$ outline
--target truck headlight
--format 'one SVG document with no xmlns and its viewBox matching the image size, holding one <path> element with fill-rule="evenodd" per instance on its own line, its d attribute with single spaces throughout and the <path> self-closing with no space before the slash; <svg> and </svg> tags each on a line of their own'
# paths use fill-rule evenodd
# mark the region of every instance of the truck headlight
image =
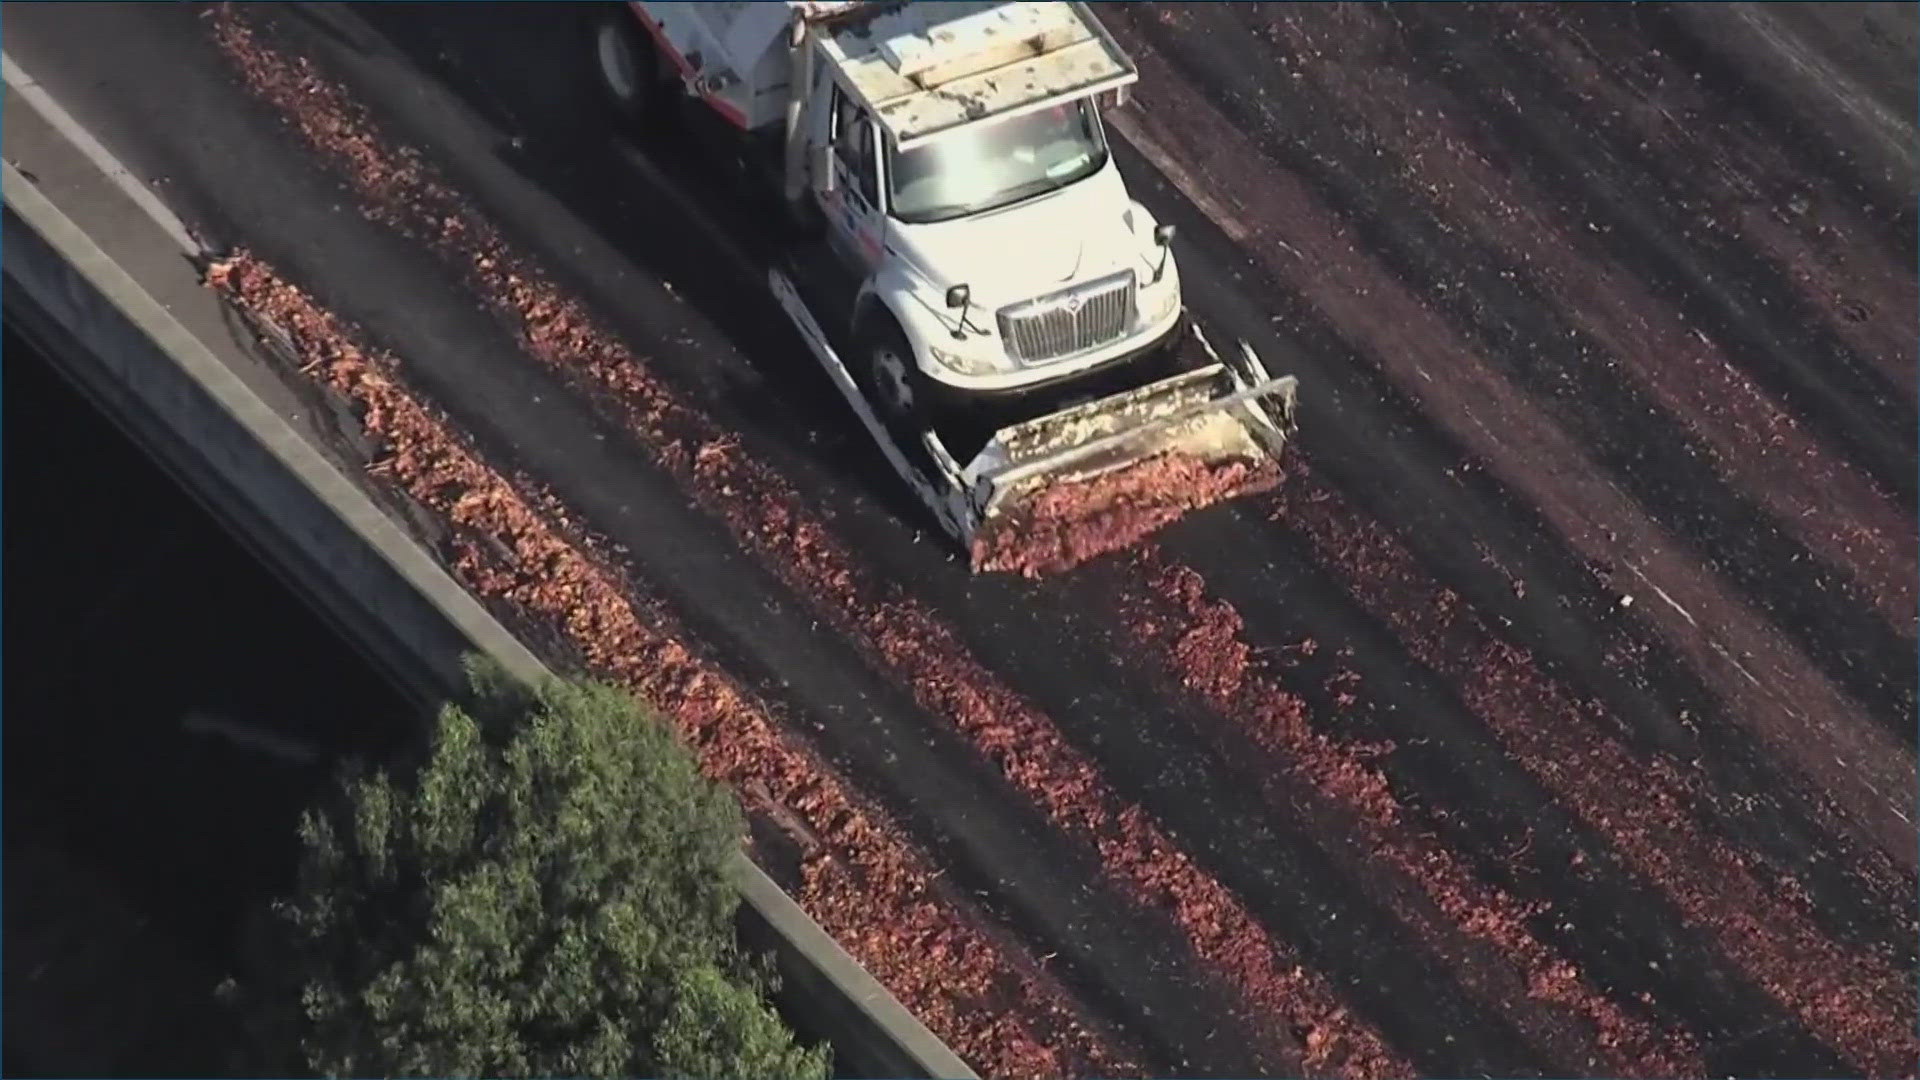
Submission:
<svg viewBox="0 0 1920 1080">
<path fill-rule="evenodd" d="M 982 355 L 971 355 L 949 352 L 938 347 L 929 345 L 928 353 L 935 361 L 950 370 L 962 375 L 977 376 L 991 374 L 1000 369 L 994 357 Z"/>
<path fill-rule="evenodd" d="M 1180 291 L 1176 284 L 1170 283 L 1160 291 L 1161 295 L 1153 304 L 1149 322 L 1157 322 L 1167 317 L 1180 304 Z"/>
</svg>

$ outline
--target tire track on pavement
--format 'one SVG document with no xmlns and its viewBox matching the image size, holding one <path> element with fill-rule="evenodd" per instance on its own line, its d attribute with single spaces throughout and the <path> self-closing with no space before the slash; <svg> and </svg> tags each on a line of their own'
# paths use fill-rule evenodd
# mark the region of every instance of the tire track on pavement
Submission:
<svg viewBox="0 0 1920 1080">
<path fill-rule="evenodd" d="M 1746 377 L 1730 351 L 1693 327 L 1604 252 L 1523 174 L 1494 168 L 1497 147 L 1451 94 L 1402 70 L 1397 38 L 1373 11 L 1344 10 L 1334 19 L 1314 20 L 1318 10 L 1261 8 L 1244 14 L 1254 31 L 1282 45 L 1304 79 L 1294 79 L 1291 98 L 1312 100 L 1311 112 L 1344 130 L 1362 126 L 1385 143 L 1404 164 L 1397 171 L 1451 220 L 1465 225 L 1479 244 L 1506 257 L 1501 276 L 1532 278 L 1575 330 L 1602 347 L 1608 369 L 1619 368 L 1651 392 L 1661 407 L 1706 439 L 1713 466 L 1729 483 L 1756 499 L 1825 561 L 1858 581 L 1862 599 L 1912 640 L 1920 542 L 1911 514 L 1819 444 L 1780 403 Z"/>
<path fill-rule="evenodd" d="M 1896 1075 L 1920 1058 L 1909 976 L 1877 955 L 1839 947 L 1818 929 L 1790 881 L 1758 878 L 1749 859 L 1699 831 L 1687 809 L 1694 785 L 1668 761 L 1634 756 L 1613 740 L 1581 734 L 1605 722 L 1540 671 L 1526 652 L 1491 632 L 1443 586 L 1427 578 L 1397 539 L 1350 508 L 1297 460 L 1276 515 L 1311 540 L 1321 558 L 1345 571 L 1360 602 L 1395 631 L 1416 658 L 1451 681 L 1466 702 L 1528 770 L 1609 839 L 1615 851 L 1637 872 L 1658 885 L 1678 908 L 1814 1032 L 1870 1075 Z"/>
<path fill-rule="evenodd" d="M 1920 288 L 1913 265 L 1912 220 L 1894 228 L 1878 223 L 1820 165 L 1804 166 L 1788 158 L 1791 132 L 1770 133 L 1714 83 L 1687 68 L 1669 45 L 1681 35 L 1666 12 L 1589 10 L 1573 13 L 1546 6 L 1494 12 L 1522 29 L 1533 49 L 1558 72 L 1592 90 L 1595 123 L 1649 146 L 1686 148 L 1666 180 L 1672 188 L 1732 211 L 1733 221 L 1706 218 L 1700 224 L 1756 246 L 1832 333 L 1875 370 L 1911 411 L 1920 392 L 1913 327 L 1920 323 Z"/>
<path fill-rule="evenodd" d="M 1876 721 L 1887 723 L 1912 711 L 1917 678 L 1905 663 L 1912 646 L 1870 612 L 1871 599 L 1843 575 L 1824 568 L 1744 494 L 1722 483 L 1675 417 L 1664 414 L 1604 366 L 1605 350 L 1574 328 L 1516 273 L 1498 272 L 1498 253 L 1476 247 L 1409 194 L 1383 166 L 1383 153 L 1352 155 L 1353 138 L 1328 139 L 1331 124 L 1297 122 L 1304 100 L 1288 92 L 1281 104 L 1297 106 L 1286 125 L 1263 103 L 1254 116 L 1242 102 L 1252 94 L 1231 95 L 1226 108 L 1274 163 L 1307 179 L 1314 194 L 1345 220 L 1383 266 L 1457 328 L 1464 343 L 1485 355 L 1494 374 L 1534 400 L 1545 416 L 1582 447 L 1603 477 L 1641 505 L 1654 522 L 1693 552 L 1697 561 L 1730 583 L 1766 616 L 1771 629 L 1815 664 Z M 1210 34 L 1212 71 L 1227 73 L 1219 85 L 1256 84 L 1263 67 L 1247 33 Z"/>
<path fill-rule="evenodd" d="M 1536 777 L 1453 685 L 1453 680 L 1407 653 L 1396 630 L 1357 602 L 1335 566 L 1324 566 L 1310 541 L 1275 529 L 1267 543 L 1278 564 L 1254 586 L 1228 573 L 1206 573 L 1208 603 L 1217 601 L 1245 623 L 1239 637 L 1253 649 L 1256 667 L 1302 703 L 1313 730 L 1359 746 L 1391 745 L 1373 764 L 1391 785 L 1409 833 L 1450 850 L 1461 865 L 1528 912 L 1525 926 L 1545 948 L 1563 957 L 1604 997 L 1672 1036 L 1691 1036 L 1704 1075 L 1750 1075 L 1786 1064 L 1811 1076 L 1850 1072 L 1842 1057 L 1820 1041 L 1666 897 L 1660 883 L 1648 880 L 1616 853 L 1612 836 Z M 1218 539 L 1197 526 L 1169 536 L 1169 549 L 1204 545 Z M 1598 1059 L 1586 1067 L 1561 1067 L 1555 1074 L 1611 1074 L 1617 1071 Z M 1283 772 L 1286 762 L 1268 756 L 1271 770 Z M 1511 723 L 1556 722 L 1524 715 Z"/>
<path fill-rule="evenodd" d="M 1427 946 L 1461 967 L 1468 989 L 1509 1010 L 1511 1018 L 1534 1044 L 1563 1056 L 1582 1047 L 1570 1061 L 1592 1069 L 1596 1053 L 1606 1073 L 1641 1076 L 1691 1076 L 1703 1072 L 1695 1041 L 1684 1030 L 1664 1030 L 1608 998 L 1569 961 L 1538 939 L 1526 925 L 1540 910 L 1483 881 L 1454 852 L 1411 825 L 1401 801 L 1374 759 L 1393 750 L 1392 744 L 1366 744 L 1327 736 L 1309 717 L 1301 699 L 1268 674 L 1242 636 L 1243 623 L 1231 607 L 1209 598 L 1204 577 L 1152 545 L 1134 552 L 1111 587 L 1116 614 L 1134 641 L 1171 679 L 1207 703 L 1235 733 L 1265 753 L 1269 764 L 1313 793 L 1309 808 L 1270 781 L 1276 813 L 1331 813 L 1336 822 L 1322 831 L 1341 836 L 1411 884 L 1447 925 L 1444 931 L 1413 903 L 1402 907 L 1404 919 L 1425 932 Z M 1454 947 L 1456 936 L 1476 941 L 1498 956 L 1487 964 Z M 1574 1035 L 1563 1024 L 1569 1014 L 1592 1031 Z"/>
<path fill-rule="evenodd" d="M 1500 484 L 1483 460 L 1422 418 L 1418 408 L 1299 298 L 1251 267 L 1242 279 L 1270 308 L 1224 290 L 1205 297 L 1212 315 L 1245 329 L 1265 356 L 1282 357 L 1315 391 L 1313 412 L 1333 419 L 1303 427 L 1296 448 L 1351 506 L 1395 527 L 1425 565 L 1511 640 L 1524 645 L 1581 700 L 1603 702 L 1620 739 L 1662 754 L 1698 778 L 1706 798 L 1694 807 L 1710 831 L 1804 884 L 1822 929 L 1851 946 L 1875 949 L 1911 967 L 1914 935 L 1910 876 L 1859 832 L 1829 796 L 1779 761 L 1722 707 L 1708 688 L 1622 600 L 1622 590 L 1641 591 L 1645 583 L 1567 548 L 1539 512 Z M 1316 636 L 1312 620 L 1338 624 L 1347 617 L 1311 572 L 1312 548 L 1249 501 L 1175 525 L 1160 540 L 1206 573 L 1256 625 L 1264 621 L 1278 642 Z M 1407 718 L 1371 735 L 1401 743 L 1393 762 L 1432 755 L 1451 759 L 1405 794 L 1445 804 L 1466 851 L 1511 830 L 1497 820 L 1505 812 L 1553 818 L 1552 799 L 1509 784 L 1498 745 L 1483 750 L 1473 722 L 1434 733 Z M 1375 686 L 1392 686 L 1401 711 L 1453 699 L 1445 683 L 1405 671 L 1392 635 L 1360 634 L 1369 644 L 1350 664 Z M 1218 266 L 1243 261 L 1229 238 L 1189 207 L 1165 205 L 1161 218 L 1178 222 L 1187 243 Z M 1467 779 L 1498 793 L 1464 801 L 1457 793 Z M 1173 197 L 1150 180 L 1137 183 L 1148 200 Z M 1603 906 L 1580 923 L 1596 928 L 1614 918 Z M 1599 904 L 1591 881 L 1572 898 L 1583 904 Z M 1287 331 L 1262 333 L 1252 327 L 1264 316 Z M 1622 898 L 1616 903 L 1627 912 L 1658 901 Z M 1715 999 L 1683 991 L 1662 995 L 1674 1001 Z"/>
<path fill-rule="evenodd" d="M 1577 196 L 1581 212 L 1612 227 L 1600 236 L 1620 259 L 1670 294 L 1695 325 L 1737 350 L 1749 374 L 1789 406 L 1797 418 L 1909 506 L 1920 496 L 1920 482 L 1912 468 L 1914 411 L 1896 399 L 1884 380 L 1829 331 L 1820 313 L 1803 304 L 1782 272 L 1764 258 L 1745 252 L 1720 226 L 1721 206 L 1676 200 L 1669 190 L 1667 155 L 1690 146 L 1653 148 L 1638 137 L 1616 137 L 1602 109 L 1599 122 L 1587 123 L 1585 102 L 1562 78 L 1541 69 L 1541 61 L 1487 10 L 1460 4 L 1444 21 L 1418 11 L 1407 16 L 1409 54 L 1442 86 L 1477 107 L 1513 167 L 1557 177 Z"/>
<path fill-rule="evenodd" d="M 1595 472 L 1581 448 L 1500 376 L 1437 315 L 1366 254 L 1351 226 L 1335 218 L 1295 175 L 1265 166 L 1240 129 L 1182 83 L 1155 50 L 1135 49 L 1145 81 L 1157 88 L 1153 101 L 1139 100 L 1129 121 L 1168 152 L 1197 163 L 1191 170 L 1219 203 L 1233 207 L 1240 227 L 1260 240 L 1243 248 L 1278 285 L 1297 293 L 1443 428 L 1488 462 L 1501 481 L 1536 507 L 1574 550 L 1595 563 L 1628 566 L 1669 600 L 1638 611 L 1726 700 L 1729 714 L 1747 724 L 1782 760 L 1802 769 L 1890 853 L 1912 863 L 1911 823 L 1902 808 L 1913 777 L 1913 752 L 1868 718 L 1743 601 L 1729 595 L 1719 578 L 1686 555 L 1618 489 Z"/>
</svg>

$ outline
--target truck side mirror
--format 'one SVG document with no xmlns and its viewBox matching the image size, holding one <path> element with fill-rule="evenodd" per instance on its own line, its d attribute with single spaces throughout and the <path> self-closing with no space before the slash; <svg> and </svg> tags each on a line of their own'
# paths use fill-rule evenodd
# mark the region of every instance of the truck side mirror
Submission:
<svg viewBox="0 0 1920 1080">
<path fill-rule="evenodd" d="M 1175 226 L 1171 224 L 1163 224 L 1156 227 L 1153 235 L 1156 245 L 1164 248 L 1168 246 L 1175 234 Z"/>
<path fill-rule="evenodd" d="M 959 309 L 958 323 L 952 330 L 952 336 L 956 341 L 964 340 L 970 301 L 970 287 L 965 283 L 952 286 L 946 291 L 945 300 L 948 309 Z"/>
<path fill-rule="evenodd" d="M 817 190 L 824 194 L 833 192 L 836 186 L 833 147 L 825 143 L 816 145 L 813 149 L 812 171 L 814 184 Z"/>
</svg>

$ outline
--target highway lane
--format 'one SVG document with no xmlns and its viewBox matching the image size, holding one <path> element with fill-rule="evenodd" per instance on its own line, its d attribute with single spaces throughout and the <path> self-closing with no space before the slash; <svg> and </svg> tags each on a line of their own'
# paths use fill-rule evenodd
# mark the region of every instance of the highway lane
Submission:
<svg viewBox="0 0 1920 1080">
<path fill-rule="evenodd" d="M 1170 530 L 1156 548 L 1196 568 L 1239 608 L 1254 644 L 1276 651 L 1311 637 L 1352 653 L 1367 707 L 1346 713 L 1328 659 L 1282 678 L 1308 700 L 1315 727 L 1349 741 L 1387 737 L 1399 745 L 1379 765 L 1413 825 L 1380 826 L 1393 851 L 1418 851 L 1418 833 L 1437 829 L 1465 869 L 1410 883 L 1315 786 L 1248 752 L 1260 733 L 1244 730 L 1133 646 L 1116 601 L 1142 591 L 1135 564 L 1118 560 L 1048 584 L 972 578 L 908 528 L 854 428 L 752 287 L 605 139 L 584 107 L 567 25 L 552 9 L 494 5 L 449 21 L 423 6 L 373 5 L 360 12 L 380 33 L 314 14 L 273 17 L 289 47 L 335 69 L 394 137 L 418 147 L 551 274 L 819 509 L 883 598 L 903 596 L 933 612 L 994 679 L 1032 703 L 1124 802 L 1140 806 L 1405 1052 L 1433 1072 L 1590 1070 L 1584 1028 L 1499 978 L 1553 967 L 1533 952 L 1459 937 L 1465 918 L 1440 887 L 1485 886 L 1556 906 L 1562 916 L 1527 918 L 1533 943 L 1569 957 L 1605 1000 L 1700 1039 L 1715 1070 L 1835 1069 L 1833 1053 L 1757 986 L 1754 968 L 1615 853 L 1619 838 L 1569 813 L 1578 797 L 1551 786 L 1442 658 L 1412 646 L 1331 555 L 1260 503 L 1205 515 Z M 625 545 L 639 578 L 735 671 L 777 702 L 959 875 L 1037 956 L 1050 952 L 1084 1004 L 1148 1046 L 1147 1059 L 1231 1071 L 1246 1062 L 1206 1038 L 1209 1018 L 1248 1011 L 1206 998 L 1205 968 L 1152 912 L 1103 891 L 1100 857 L 1049 824 L 923 695 L 903 693 L 900 665 L 844 636 L 814 634 L 805 591 L 687 501 L 601 410 L 530 362 L 433 258 L 357 221 L 351 200 L 229 83 L 191 16 L 101 8 L 11 13 L 9 47 L 143 175 L 171 177 L 162 194 L 209 235 L 242 238 L 407 360 L 409 377 L 501 459 L 535 474 L 594 529 Z M 1746 851 L 1778 836 L 1768 854 L 1842 909 L 1813 905 L 1834 937 L 1902 959 L 1910 917 L 1824 849 L 1845 838 L 1735 725 L 1713 722 L 1713 690 L 1659 650 L 1667 677 L 1625 678 L 1596 661 L 1634 633 L 1618 604 L 1528 505 L 1482 473 L 1317 312 L 1127 155 L 1136 185 L 1189 236 L 1189 286 L 1203 313 L 1292 361 L 1310 386 L 1308 432 L 1307 457 L 1358 519 L 1391 522 L 1440 581 L 1555 667 L 1557 676 L 1634 724 L 1623 739 L 1579 716 L 1557 717 L 1594 745 L 1654 746 L 1708 759 L 1706 819 Z M 57 34 L 82 17 L 104 46 L 83 57 L 61 47 Z M 1462 540 L 1468 536 L 1527 569 L 1528 595 Z M 1676 700 L 1708 716 L 1704 738 L 1674 726 Z M 848 719 L 854 702 L 887 718 L 876 735 Z"/>
<path fill-rule="evenodd" d="M 1711 787 L 1732 791 L 1776 793 L 1795 785 L 1733 716 L 1685 730 L 1673 717 L 1717 711 L 1713 670 L 1683 661 L 1684 653 L 1647 636 L 1621 598 L 1660 583 L 1635 576 L 1647 552 L 1567 542 L 1524 485 L 1498 479 L 1506 456 L 1524 471 L 1533 434 L 1517 427 L 1491 450 L 1425 423 L 1405 402 L 1405 387 L 1373 375 L 1393 361 L 1357 348 L 1324 313 L 1289 297 L 1288 274 L 1250 268 L 1249 281 L 1269 298 L 1296 341 L 1312 383 L 1337 394 L 1331 406 L 1341 423 L 1310 428 L 1304 443 L 1333 486 L 1376 519 L 1392 522 L 1437 577 L 1469 598 L 1473 607 L 1518 630 L 1513 636 L 1576 685 L 1617 711 L 1637 737 L 1673 754 L 1686 754 L 1714 777 Z M 1696 447 L 1661 447 L 1653 419 L 1661 411 L 1642 405 L 1590 430 L 1604 448 L 1612 488 L 1671 485 L 1683 502 L 1639 498 L 1639 508 L 1719 573 L 1770 547 L 1782 554 L 1765 579 L 1750 578 L 1740 587 L 1767 608 L 1773 628 L 1834 650 L 1850 650 L 1853 659 L 1829 658 L 1828 670 L 1858 688 L 1855 722 L 1900 730 L 1911 674 L 1903 660 L 1910 640 L 1868 610 L 1870 590 L 1850 589 L 1844 571 L 1794 545 L 1778 519 L 1724 506 L 1756 491 L 1712 494 L 1719 480 L 1701 476 L 1697 461 L 1712 456 Z M 1298 89 L 1298 79 L 1270 81 L 1264 92 L 1280 100 L 1282 81 L 1299 121 L 1285 138 L 1301 145 L 1275 152 L 1269 167 L 1319 174 L 1313 182 L 1358 230 L 1432 232 L 1422 219 L 1437 220 L 1443 229 L 1466 231 L 1403 183 L 1406 165 L 1359 165 L 1380 156 L 1369 139 L 1342 140 L 1328 134 L 1356 121 L 1334 114 L 1326 96 Z M 1555 357 L 1567 319 L 1586 319 L 1580 297 L 1503 296 L 1486 281 L 1465 292 L 1460 321 L 1470 325 L 1561 319 L 1505 344 L 1497 338 L 1469 338 L 1463 361 L 1486 356 L 1520 372 L 1520 379 L 1549 384 L 1548 375 L 1579 389 L 1574 429 L 1606 419 L 1619 377 L 1579 372 L 1580 362 Z M 1426 267 L 1402 268 L 1367 285 L 1395 290 L 1397 277 L 1441 298 L 1461 295 L 1449 280 L 1503 265 L 1472 238 L 1427 242 Z M 1216 74 L 1233 52 L 1212 42 L 1232 40 L 1235 25 L 1223 9 L 1206 9 L 1229 25 L 1210 25 L 1198 13 L 1181 13 L 1195 24 L 1168 39 L 1166 56 L 1209 56 Z M 1791 830 L 1807 810 L 1784 806 L 1725 822 L 1755 842 Z M 1247 99 L 1253 61 L 1244 55 L 1233 78 L 1198 76 L 1210 99 L 1237 93 Z M 1440 183 L 1464 189 L 1470 179 L 1449 171 L 1451 155 L 1427 142 L 1417 163 Z M 1647 361 L 1630 344 L 1604 338 L 1581 352 L 1599 355 L 1610 369 Z M 1391 73 L 1408 53 L 1403 47 L 1384 52 L 1369 29 L 1364 39 L 1369 59 Z M 1552 282 L 1548 269 L 1521 263 L 1499 270 L 1524 282 Z M 1820 907 L 1847 906 L 1855 887 L 1836 881 Z M 1630 671 L 1611 658 L 1625 644 L 1642 655 Z M 1832 613 L 1794 612 L 1802 600 L 1834 604 Z M 1890 518 L 1911 543 L 1911 524 L 1900 524 L 1898 501 L 1887 501 Z M 1432 88 L 1417 85 L 1400 90 L 1396 72 L 1383 78 L 1399 92 L 1422 95 Z M 1896 813 L 1879 812 L 1893 828 L 1895 859 L 1902 823 Z M 1391 105 L 1376 110 L 1379 128 L 1393 130 Z M 1836 506 L 1815 508 L 1836 522 L 1854 525 Z M 1802 858 L 1819 858 L 1822 842 L 1804 840 Z M 1239 249 L 1228 243 L 1210 243 L 1229 263 Z M 1654 593 L 1654 610 L 1673 619 L 1675 610 Z M 1580 522 L 1629 531 L 1621 519 Z M 1549 250 L 1564 238 L 1546 235 L 1533 250 Z M 1722 266 L 1696 252 L 1691 256 L 1717 274 Z M 1659 319 L 1658 307 L 1647 304 L 1636 318 Z M 1478 407 L 1497 425 L 1493 401 Z M 1414 378 L 1429 383 L 1441 374 L 1422 370 Z M 1722 510 L 1686 501 L 1720 499 Z M 1424 96 L 1437 112 L 1453 103 Z"/>
</svg>

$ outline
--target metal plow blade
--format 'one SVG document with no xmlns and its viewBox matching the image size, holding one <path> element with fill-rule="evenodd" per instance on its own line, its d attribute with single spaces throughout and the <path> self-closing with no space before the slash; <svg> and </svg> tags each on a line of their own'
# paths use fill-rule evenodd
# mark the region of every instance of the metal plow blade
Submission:
<svg viewBox="0 0 1920 1080">
<path fill-rule="evenodd" d="M 1016 571 L 1031 576 L 1067 569 L 1097 555 L 1125 547 L 1195 509 L 1273 486 L 1280 478 L 1279 462 L 1294 425 L 1296 382 L 1292 377 L 1270 378 L 1255 356 L 1243 346 L 1239 364 L 1219 363 L 999 431 L 965 470 L 978 512 L 968 544 L 975 571 Z"/>
</svg>

